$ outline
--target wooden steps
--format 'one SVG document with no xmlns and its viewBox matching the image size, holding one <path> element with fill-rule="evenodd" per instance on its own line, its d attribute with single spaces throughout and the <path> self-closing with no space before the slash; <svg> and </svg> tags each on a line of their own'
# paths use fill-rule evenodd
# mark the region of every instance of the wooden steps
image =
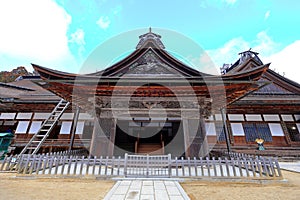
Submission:
<svg viewBox="0 0 300 200">
<path fill-rule="evenodd" d="M 163 149 L 161 144 L 153 143 L 154 144 L 150 143 L 148 144 L 146 143 L 142 144 L 144 143 L 140 144 L 139 144 L 137 153 L 139 154 L 143 154 L 158 155 L 162 155 L 163 153 Z"/>
</svg>

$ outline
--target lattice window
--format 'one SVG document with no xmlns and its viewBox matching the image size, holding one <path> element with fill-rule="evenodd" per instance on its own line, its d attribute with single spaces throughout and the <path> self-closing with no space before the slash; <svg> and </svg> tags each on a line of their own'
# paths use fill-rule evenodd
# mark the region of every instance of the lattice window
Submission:
<svg viewBox="0 0 300 200">
<path fill-rule="evenodd" d="M 243 126 L 245 134 L 246 140 L 247 142 L 254 141 L 259 137 L 256 130 L 255 125 L 254 123 L 244 123 Z"/>
<path fill-rule="evenodd" d="M 215 125 L 216 133 L 217 137 L 217 141 L 226 141 L 225 133 L 224 132 L 223 123 L 219 122 L 216 122 Z"/>
<path fill-rule="evenodd" d="M 272 142 L 272 137 L 271 132 L 269 128 L 268 124 L 262 123 L 244 123 L 243 126 L 245 134 L 246 140 L 248 142 L 254 142 L 257 138 L 261 138 L 265 140 L 264 141 L 268 142 Z"/>
<path fill-rule="evenodd" d="M 261 123 L 257 123 L 256 126 L 258 134 L 260 138 L 264 139 L 264 141 L 268 142 L 272 142 L 272 137 L 271 132 L 269 128 L 268 124 Z"/>
</svg>

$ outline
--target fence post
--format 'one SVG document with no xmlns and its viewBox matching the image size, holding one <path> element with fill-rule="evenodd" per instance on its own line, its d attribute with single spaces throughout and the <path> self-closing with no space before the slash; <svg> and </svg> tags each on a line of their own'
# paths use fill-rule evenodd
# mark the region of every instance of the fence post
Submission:
<svg viewBox="0 0 300 200">
<path fill-rule="evenodd" d="M 27 168 L 29 165 L 30 160 L 31 156 L 31 154 L 28 154 L 28 155 L 24 168 L 23 174 L 27 173 Z M 29 168 L 28 167 L 28 169 L 29 169 Z"/>
<path fill-rule="evenodd" d="M 86 164 L 86 173 L 84 174 L 88 175 L 89 173 L 89 168 L 91 157 L 89 154 L 88 159 L 88 160 Z"/>
<path fill-rule="evenodd" d="M 129 154 L 125 153 L 124 164 L 124 176 L 127 177 L 127 167 L 128 155 Z"/>
<path fill-rule="evenodd" d="M 201 175 L 204 176 L 204 166 L 202 165 L 204 165 L 202 157 L 200 157 L 200 161 L 201 171 Z"/>
<path fill-rule="evenodd" d="M 216 164 L 215 157 L 212 158 L 212 163 L 214 172 L 214 176 L 217 176 Z"/>
<path fill-rule="evenodd" d="M 222 178 L 224 176 L 222 164 L 221 158 L 219 156 L 218 161 L 219 159 L 219 165 Z"/>
<path fill-rule="evenodd" d="M 115 158 L 113 155 L 111 165 L 111 173 L 112 177 L 114 173 L 114 169 L 115 165 L 114 167 L 115 162 Z"/>
<path fill-rule="evenodd" d="M 49 174 L 53 173 L 52 172 L 53 164 L 55 157 L 54 155 L 53 155 L 50 160 L 50 164 L 48 166 L 49 170 Z"/>
<path fill-rule="evenodd" d="M 75 163 L 73 173 L 73 175 L 76 175 L 77 173 L 77 166 L 78 162 L 77 164 L 78 160 L 78 156 L 75 156 Z"/>
<path fill-rule="evenodd" d="M 103 157 L 101 156 L 100 155 L 99 164 L 98 175 L 101 175 L 102 161 Z"/>
<path fill-rule="evenodd" d="M 84 175 L 82 174 L 83 172 L 84 158 L 84 157 L 83 155 L 81 158 L 80 166 L 80 170 L 79 175 Z"/>
<path fill-rule="evenodd" d="M 49 160 L 48 154 L 46 154 L 46 159 L 43 163 L 43 167 L 42 174 L 45 174 L 46 168 L 48 164 L 48 160 Z"/>
<path fill-rule="evenodd" d="M 210 171 L 210 167 L 209 158 L 207 156 L 206 159 L 207 166 L 208 174 L 209 178 L 211 175 Z"/>
<path fill-rule="evenodd" d="M 250 164 L 253 175 L 253 177 L 256 177 L 256 168 L 255 168 L 253 159 L 250 159 Z"/>
<path fill-rule="evenodd" d="M 1 171 L 3 171 L 7 158 L 7 154 L 4 158 L 3 162 L 2 160 L 2 164 L 0 170 Z"/>
<path fill-rule="evenodd" d="M 108 172 L 107 174 L 108 171 L 107 172 L 108 169 L 108 161 L 109 157 L 107 156 L 106 155 L 105 167 L 105 171 L 104 175 L 108 175 Z"/>
<path fill-rule="evenodd" d="M 23 165 L 23 163 L 25 155 L 24 154 L 20 156 L 19 159 L 19 160 L 16 167 L 17 173 L 21 173 Z"/>
<path fill-rule="evenodd" d="M 264 171 L 266 176 L 269 177 L 269 173 L 267 168 L 265 159 L 263 158 L 261 158 L 262 163 Z"/>
<path fill-rule="evenodd" d="M 185 158 L 181 157 L 181 165 L 183 176 L 185 176 L 185 172 L 184 163 L 184 159 Z"/>
<path fill-rule="evenodd" d="M 62 166 L 61 171 L 61 175 L 65 174 L 64 173 L 65 166 L 66 162 L 67 154 L 65 153 L 63 157 Z"/>
<path fill-rule="evenodd" d="M 95 175 L 95 170 L 96 164 L 97 156 L 94 156 L 93 163 L 92 171 L 92 175 Z"/>
<path fill-rule="evenodd" d="M 190 158 L 189 156 L 187 162 L 188 160 L 188 176 L 191 176 L 191 167 Z"/>
<path fill-rule="evenodd" d="M 279 177 L 283 177 L 282 176 L 281 170 L 279 165 L 278 160 L 275 160 L 275 163 L 277 171 Z"/>
<path fill-rule="evenodd" d="M 270 158 L 267 160 L 269 161 L 272 174 L 273 177 L 276 177 L 276 174 L 274 168 L 273 160 Z"/>
<path fill-rule="evenodd" d="M 12 160 L 12 155 L 10 155 L 7 160 L 7 163 L 5 171 L 9 171 L 10 167 L 10 164 Z"/>
<path fill-rule="evenodd" d="M 71 167 L 73 159 L 73 158 L 72 154 L 69 158 L 67 171 L 67 175 L 70 175 Z"/>
<path fill-rule="evenodd" d="M 169 177 L 168 175 L 169 179 L 172 175 L 171 162 L 172 162 L 171 159 L 171 154 L 168 154 L 168 169 Z"/>
<path fill-rule="evenodd" d="M 197 161 L 196 157 L 193 158 L 194 162 L 195 174 L 196 178 L 198 175 L 197 162 Z"/>
<path fill-rule="evenodd" d="M 229 170 L 228 161 L 228 160 L 225 156 L 225 163 L 227 175 L 227 177 L 230 177 L 231 175 Z"/>
<path fill-rule="evenodd" d="M 244 164 L 245 166 L 247 177 L 251 176 L 250 175 L 249 172 L 249 168 L 248 161 L 245 157 L 243 160 L 244 160 Z"/>
<path fill-rule="evenodd" d="M 260 159 L 259 161 L 257 157 L 255 160 L 257 167 L 257 168 L 259 172 L 259 176 L 262 177 L 262 167 L 260 163 Z"/>
<path fill-rule="evenodd" d="M 55 161 L 55 170 L 54 174 L 57 175 L 58 171 L 59 164 L 61 159 L 61 156 L 58 156 Z"/>
<path fill-rule="evenodd" d="M 234 158 L 231 158 L 230 161 L 232 168 L 234 177 L 236 177 L 236 171 L 235 166 L 235 162 Z"/>
<path fill-rule="evenodd" d="M 176 171 L 176 177 L 178 177 L 178 161 L 177 157 L 175 157 L 175 161 Z"/>
<path fill-rule="evenodd" d="M 118 159 L 117 171 L 117 175 L 120 175 L 120 166 L 121 160 L 121 156 L 119 156 Z"/>
<path fill-rule="evenodd" d="M 36 171 L 35 171 L 38 176 L 40 170 L 42 161 L 43 155 L 39 155 L 38 158 L 39 156 L 38 163 L 36 169 Z"/>
<path fill-rule="evenodd" d="M 36 159 L 37 155 L 35 155 L 34 154 L 33 159 L 30 165 L 29 170 L 29 174 L 32 174 L 33 172 Z"/>
</svg>

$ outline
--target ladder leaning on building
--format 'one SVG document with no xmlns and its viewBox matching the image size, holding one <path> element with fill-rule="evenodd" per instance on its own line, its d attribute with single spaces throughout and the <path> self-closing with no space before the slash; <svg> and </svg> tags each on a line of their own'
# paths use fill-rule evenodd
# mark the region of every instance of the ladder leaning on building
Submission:
<svg viewBox="0 0 300 200">
<path fill-rule="evenodd" d="M 19 155 L 19 156 L 23 154 L 36 154 L 39 150 L 43 143 L 47 138 L 64 112 L 68 107 L 71 104 L 63 99 L 60 100 L 60 101 L 53 110 L 48 117 L 41 126 L 39 130 L 35 133 Z"/>
</svg>

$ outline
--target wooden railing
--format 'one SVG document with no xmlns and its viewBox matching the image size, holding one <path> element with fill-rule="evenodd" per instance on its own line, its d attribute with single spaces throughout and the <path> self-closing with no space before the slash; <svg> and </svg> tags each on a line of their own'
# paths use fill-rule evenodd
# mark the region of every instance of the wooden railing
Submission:
<svg viewBox="0 0 300 200">
<path fill-rule="evenodd" d="M 156 171 L 164 171 L 168 168 L 168 177 L 182 177 L 201 178 L 205 177 L 224 178 L 236 178 L 259 179 L 282 179 L 280 167 L 277 160 L 272 158 L 257 157 L 255 158 L 250 157 L 212 158 L 179 158 L 167 159 L 160 160 L 159 156 L 133 155 L 130 157 L 134 158 L 139 157 L 133 162 L 125 158 L 119 157 L 97 157 L 60 154 L 38 155 L 26 155 L 22 155 L 17 161 L 17 156 L 11 156 L 7 157 L 1 162 L 0 171 L 10 171 L 12 170 L 22 174 L 75 175 L 90 175 L 106 177 L 121 176 L 127 176 L 130 162 L 130 170 L 143 171 L 146 175 Z M 153 163 L 149 163 L 146 156 L 153 157 Z M 151 172 L 146 170 L 151 169 Z"/>
<path fill-rule="evenodd" d="M 54 147 L 69 146 L 70 144 L 70 139 L 46 139 L 42 146 L 43 147 L 47 147 L 51 146 Z M 83 147 L 90 146 L 91 139 L 75 139 L 74 142 L 73 146 L 79 147 Z M 30 138 L 26 139 L 16 139 L 14 143 L 14 144 L 11 145 L 17 147 L 20 146 L 24 146 L 29 142 Z"/>
</svg>

